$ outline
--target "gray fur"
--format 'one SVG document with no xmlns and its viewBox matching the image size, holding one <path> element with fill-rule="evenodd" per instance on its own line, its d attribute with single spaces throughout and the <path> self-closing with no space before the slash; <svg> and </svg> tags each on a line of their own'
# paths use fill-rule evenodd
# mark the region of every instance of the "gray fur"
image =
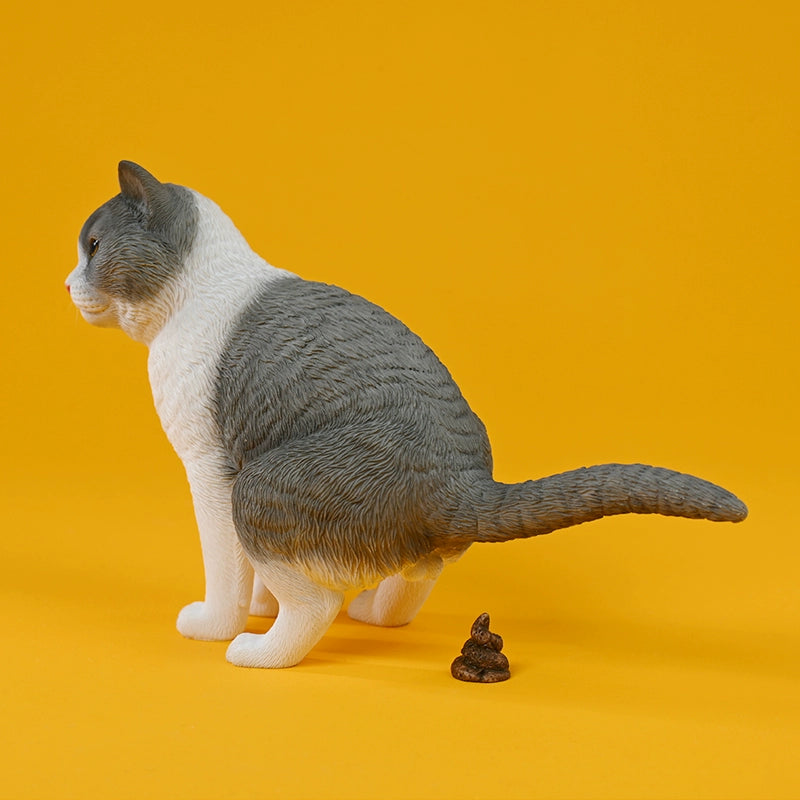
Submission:
<svg viewBox="0 0 800 800">
<path fill-rule="evenodd" d="M 478 530 L 472 541 L 501 541 L 538 535 L 612 515 L 631 513 L 655 513 L 663 515 L 718 521 L 742 521 L 747 515 L 747 508 L 730 492 L 705 480 L 672 470 L 639 464 L 606 464 L 587 468 L 582 468 L 541 479 L 517 484 L 494 483 L 489 487 L 484 487 L 481 497 L 475 501 L 478 511 Z"/>
<path fill-rule="evenodd" d="M 122 161 L 119 166 L 121 193 L 105 203 L 90 216 L 80 232 L 79 245 L 88 258 L 87 280 L 116 299 L 137 303 L 152 299 L 178 274 L 194 240 L 197 223 L 197 214 L 192 193 L 184 187 L 161 183 L 145 170 L 132 162 Z M 91 256 L 91 240 L 98 240 L 96 252 Z"/>
<path fill-rule="evenodd" d="M 355 576 L 365 583 L 403 570 L 432 554 L 443 557 L 459 554 L 474 541 L 499 541 L 536 535 L 615 513 L 655 513 L 736 521 L 745 517 L 747 509 L 730 493 L 705 481 L 668 470 L 638 465 L 605 465 L 511 486 L 493 482 L 491 451 L 484 426 L 469 407 L 449 373 L 430 349 L 400 322 L 374 304 L 335 287 L 290 277 L 277 280 L 243 314 L 219 363 L 214 408 L 233 481 L 233 517 L 244 548 L 255 559 L 278 556 L 308 566 L 327 564 L 333 583 L 346 583 Z"/>
<path fill-rule="evenodd" d="M 337 287 L 306 281 L 270 266 L 252 251 L 216 205 L 188 189 L 160 182 L 135 163 L 119 163 L 120 194 L 93 213 L 80 232 L 80 261 L 66 281 L 75 305 L 91 324 L 118 327 L 150 346 L 149 373 L 162 425 L 184 463 L 192 489 L 206 570 L 206 600 L 187 605 L 178 615 L 178 631 L 191 638 L 218 640 L 236 636 L 226 657 L 239 666 L 284 667 L 299 662 L 329 626 L 344 600 L 344 590 L 380 583 L 352 600 L 349 615 L 366 622 L 396 626 L 410 621 L 423 603 L 445 561 L 460 554 L 476 541 L 496 542 L 542 534 L 616 513 L 654 513 L 739 522 L 748 510 L 726 490 L 687 475 L 643 465 L 603 465 L 509 486 L 493 481 L 491 451 L 486 431 L 437 357 L 413 332 L 380 308 Z M 278 609 L 278 619 L 266 635 L 243 634 L 248 606 L 259 613 Z M 253 572 L 263 584 L 251 601 Z"/>
<path fill-rule="evenodd" d="M 420 339 L 384 310 L 337 287 L 290 278 L 275 281 L 244 314 L 219 365 L 216 397 L 217 419 L 235 480 L 233 492 L 234 519 L 245 550 L 256 558 L 268 552 L 296 560 L 319 559 L 342 568 L 342 574 L 362 574 L 370 579 L 398 571 L 438 548 L 437 531 L 430 522 L 455 483 L 491 473 L 491 453 L 484 426 L 470 409 L 444 366 Z"/>
</svg>

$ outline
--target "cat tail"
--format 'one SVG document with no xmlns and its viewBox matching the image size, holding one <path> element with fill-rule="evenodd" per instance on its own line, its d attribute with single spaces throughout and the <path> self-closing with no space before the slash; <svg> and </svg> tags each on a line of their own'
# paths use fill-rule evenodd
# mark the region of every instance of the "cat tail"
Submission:
<svg viewBox="0 0 800 800">
<path fill-rule="evenodd" d="M 541 479 L 517 484 L 506 484 L 489 481 L 471 490 L 471 514 L 464 507 L 452 518 L 451 535 L 477 542 L 496 542 L 541 535 L 611 515 L 630 513 L 654 514 L 720 521 L 738 522 L 746 518 L 748 509 L 736 496 L 721 487 L 699 478 L 667 469 L 639 464 L 606 464 L 570 471 Z"/>
</svg>

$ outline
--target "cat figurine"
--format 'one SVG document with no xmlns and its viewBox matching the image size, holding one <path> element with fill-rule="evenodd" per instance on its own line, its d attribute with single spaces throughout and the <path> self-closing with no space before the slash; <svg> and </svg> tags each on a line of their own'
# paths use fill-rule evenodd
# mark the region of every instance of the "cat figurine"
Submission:
<svg viewBox="0 0 800 800">
<path fill-rule="evenodd" d="M 538 535 L 618 513 L 650 513 L 735 522 L 746 518 L 747 508 L 731 493 L 699 478 L 651 466 L 606 464 L 512 485 L 494 482 L 488 434 L 441 362 L 413 332 L 383 309 L 338 287 L 307 280 L 272 266 L 253 252 L 235 226 L 213 201 L 188 188 L 162 182 L 133 162 L 121 161 L 118 171 L 120 192 L 90 215 L 79 235 L 78 264 L 65 283 L 75 305 L 90 324 L 118 328 L 149 347 L 148 369 L 155 405 L 167 436 L 186 468 L 200 535 L 206 581 L 205 599 L 182 608 L 176 626 L 183 636 L 204 640 L 230 640 L 226 659 L 239 666 L 281 668 L 298 664 L 325 633 L 340 610 L 347 590 L 363 589 L 349 604 L 349 616 L 370 624 L 396 626 L 410 622 L 426 599 L 443 567 L 476 542 L 499 542 Z M 244 633 L 249 612 L 278 617 L 265 634 Z"/>
</svg>

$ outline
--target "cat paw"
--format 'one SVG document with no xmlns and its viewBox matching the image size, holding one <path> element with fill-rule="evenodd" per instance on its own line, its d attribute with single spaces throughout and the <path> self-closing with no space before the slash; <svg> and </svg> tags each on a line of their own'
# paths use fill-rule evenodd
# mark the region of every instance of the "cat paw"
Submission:
<svg viewBox="0 0 800 800">
<path fill-rule="evenodd" d="M 388 603 L 385 594 L 381 592 L 379 587 L 373 589 L 365 590 L 358 594 L 350 603 L 347 610 L 348 616 L 354 620 L 376 626 L 389 627 L 400 627 L 410 623 L 418 610 L 416 606 L 408 607 L 403 603 L 398 601 L 404 598 L 390 598 Z"/>
<path fill-rule="evenodd" d="M 273 599 L 261 602 L 254 599 L 251 602 L 249 610 L 250 615 L 262 617 L 271 617 L 273 618 L 277 616 L 279 609 L 277 601 Z"/>
<path fill-rule="evenodd" d="M 185 606 L 180 612 L 177 619 L 177 629 L 184 636 L 188 638 L 207 641 L 220 641 L 229 640 L 243 631 L 246 624 L 247 614 L 247 609 L 239 609 L 237 614 L 224 614 L 209 608 L 208 604 L 202 601 L 198 601 Z"/>
<path fill-rule="evenodd" d="M 287 668 L 295 665 L 302 659 L 280 650 L 269 646 L 266 640 L 266 634 L 241 633 L 232 641 L 227 650 L 226 655 L 227 661 L 236 666 L 255 668 Z"/>
<path fill-rule="evenodd" d="M 378 589 L 374 588 L 360 592 L 349 604 L 347 608 L 347 613 L 349 617 L 357 621 L 375 625 L 379 624 L 375 619 L 373 612 L 374 597 Z"/>
<path fill-rule="evenodd" d="M 401 575 L 393 575 L 384 579 L 377 587 L 363 591 L 352 600 L 348 608 L 348 615 L 355 620 L 374 625 L 393 627 L 403 626 L 412 621 L 432 589 L 435 582 L 433 578 L 413 580 L 407 580 Z"/>
<path fill-rule="evenodd" d="M 263 585 L 259 585 L 254 590 L 249 610 L 249 613 L 254 616 L 269 617 L 276 617 L 279 610 L 279 605 L 275 598 Z"/>
</svg>

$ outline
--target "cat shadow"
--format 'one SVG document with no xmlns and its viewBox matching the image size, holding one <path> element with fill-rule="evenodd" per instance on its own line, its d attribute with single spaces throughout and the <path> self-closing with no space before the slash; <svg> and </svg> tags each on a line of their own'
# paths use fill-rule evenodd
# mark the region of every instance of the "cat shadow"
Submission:
<svg viewBox="0 0 800 800">
<path fill-rule="evenodd" d="M 677 670 L 710 671 L 731 675 L 747 675 L 795 682 L 800 671 L 800 633 L 757 628 L 612 618 L 583 618 L 567 615 L 550 614 L 546 616 L 505 617 L 496 621 L 515 677 L 538 672 L 540 664 L 551 667 L 563 658 L 610 659 L 617 662 Z M 19 603 L 29 609 L 32 597 L 43 613 L 54 613 L 72 626 L 81 624 L 105 630 L 145 623 L 149 627 L 172 626 L 178 610 L 187 602 L 185 586 L 167 583 L 162 577 L 128 573 L 123 570 L 105 571 L 89 565 L 52 563 L 43 558 L 33 561 L 18 554 L 4 553 L 4 604 L 8 609 Z M 406 626 L 384 628 L 355 621 L 343 609 L 325 635 L 302 664 L 309 666 L 343 666 L 353 668 L 366 661 L 373 673 L 377 668 L 419 670 L 427 674 L 446 671 L 468 636 L 471 621 L 462 614 L 440 612 L 431 607 Z M 252 633 L 267 633 L 275 619 L 250 616 L 246 630 Z"/>
<path fill-rule="evenodd" d="M 435 641 L 426 641 L 437 638 L 424 634 L 425 628 L 417 619 L 407 625 L 391 627 L 377 626 L 351 619 L 343 609 L 338 615 L 319 643 L 304 660 L 302 664 L 341 664 L 343 660 L 368 659 L 397 663 L 401 660 L 418 664 L 430 659 L 432 644 L 435 649 Z M 263 634 L 269 631 L 275 622 L 274 618 L 250 616 L 245 631 L 256 634 Z"/>
</svg>

